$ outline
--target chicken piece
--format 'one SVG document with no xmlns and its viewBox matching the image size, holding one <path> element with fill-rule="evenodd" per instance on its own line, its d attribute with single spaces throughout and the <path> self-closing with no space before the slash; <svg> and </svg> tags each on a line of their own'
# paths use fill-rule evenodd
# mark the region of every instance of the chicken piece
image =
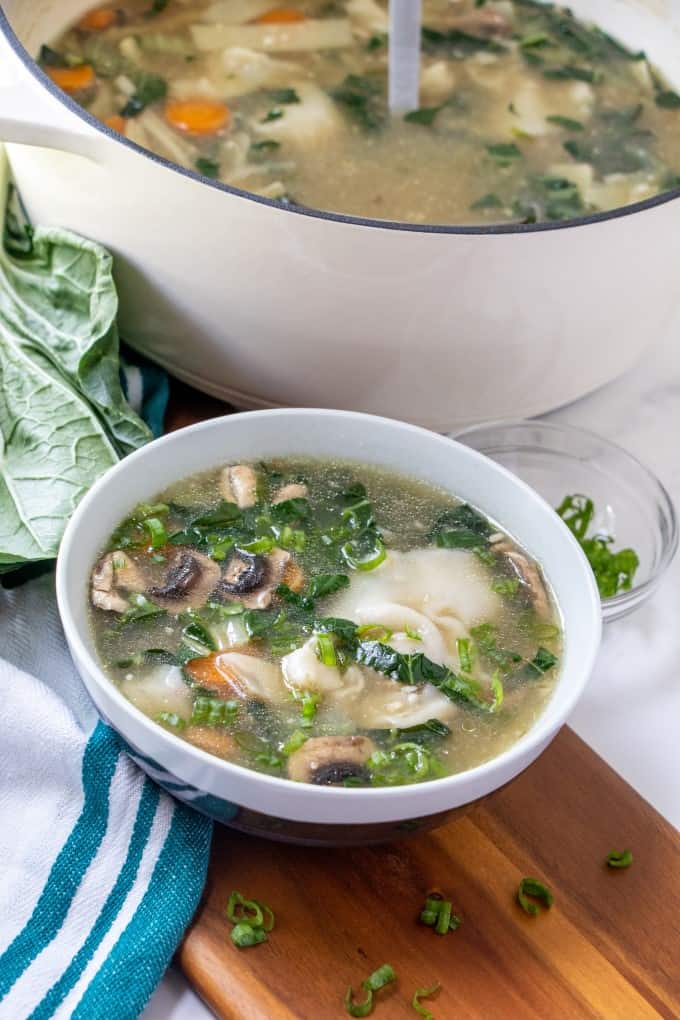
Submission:
<svg viewBox="0 0 680 1020">
<path fill-rule="evenodd" d="M 225 501 L 235 503 L 241 509 L 246 509 L 254 506 L 257 500 L 257 475 L 250 465 L 240 464 L 224 468 L 220 476 L 220 493 Z"/>
<path fill-rule="evenodd" d="M 98 561 L 92 573 L 91 596 L 92 605 L 96 608 L 121 614 L 126 612 L 131 607 L 125 594 L 144 591 L 146 581 L 141 571 L 130 557 L 120 550 L 116 550 L 105 555 Z"/>
</svg>

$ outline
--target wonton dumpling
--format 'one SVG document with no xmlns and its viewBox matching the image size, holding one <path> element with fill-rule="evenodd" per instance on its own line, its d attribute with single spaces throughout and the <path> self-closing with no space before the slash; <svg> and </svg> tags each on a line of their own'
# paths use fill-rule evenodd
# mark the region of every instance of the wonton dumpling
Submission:
<svg viewBox="0 0 680 1020">
<path fill-rule="evenodd" d="M 501 598 L 492 591 L 488 572 L 475 553 L 464 550 L 428 548 L 412 550 L 406 553 L 389 552 L 385 562 L 375 570 L 364 574 L 354 574 L 349 588 L 342 592 L 335 601 L 329 614 L 354 620 L 358 612 L 380 603 L 398 603 L 423 614 L 438 625 L 461 624 L 458 636 L 463 636 L 470 627 L 495 619 L 501 608 Z"/>
<path fill-rule="evenodd" d="M 180 668 L 173 665 L 158 665 L 150 668 L 143 676 L 124 679 L 120 685 L 121 692 L 138 708 L 146 714 L 154 717 L 163 712 L 175 713 L 186 721 L 191 717 L 193 697 L 192 692 L 184 681 Z"/>
<path fill-rule="evenodd" d="M 317 639 L 314 635 L 304 645 L 283 657 L 281 664 L 285 683 L 291 690 L 310 690 L 320 692 L 334 691 L 343 687 L 343 677 L 338 667 L 328 666 L 322 663 L 317 655 Z"/>
<path fill-rule="evenodd" d="M 347 690 L 335 695 L 334 700 L 358 726 L 369 729 L 404 728 L 422 724 L 435 717 L 443 721 L 449 720 L 457 710 L 455 704 L 430 684 L 419 686 L 406 686 L 371 670 L 362 669 L 364 687 L 359 696 L 354 681 Z"/>
<path fill-rule="evenodd" d="M 422 652 L 433 661 L 440 663 L 447 659 L 447 649 L 437 626 L 425 615 L 407 606 L 393 602 L 371 603 L 357 607 L 354 616 L 354 621 L 361 625 L 380 624 L 393 632 L 390 637 L 382 640 L 400 653 L 407 654 Z M 416 636 L 410 638 L 407 631 Z"/>
</svg>

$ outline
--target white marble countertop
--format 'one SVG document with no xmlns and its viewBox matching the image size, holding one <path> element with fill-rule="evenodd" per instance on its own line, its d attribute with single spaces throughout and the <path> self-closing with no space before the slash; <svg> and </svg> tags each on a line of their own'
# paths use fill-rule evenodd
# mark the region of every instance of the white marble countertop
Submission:
<svg viewBox="0 0 680 1020">
<path fill-rule="evenodd" d="M 676 559 L 654 597 L 632 616 L 607 625 L 597 666 L 588 688 L 569 721 L 577 733 L 665 817 L 680 829 L 680 557 Z M 680 508 L 680 461 L 674 438 L 680 431 L 680 346 L 674 338 L 663 347 L 652 347 L 640 365 L 625 376 L 588 397 L 549 416 L 551 420 L 565 422 L 593 430 L 629 449 L 658 474 Z M 144 1014 L 144 1020 L 200 1020 L 211 1016 L 178 972 L 169 971 Z M 612 339 L 612 361 L 616 360 L 616 341 Z"/>
</svg>

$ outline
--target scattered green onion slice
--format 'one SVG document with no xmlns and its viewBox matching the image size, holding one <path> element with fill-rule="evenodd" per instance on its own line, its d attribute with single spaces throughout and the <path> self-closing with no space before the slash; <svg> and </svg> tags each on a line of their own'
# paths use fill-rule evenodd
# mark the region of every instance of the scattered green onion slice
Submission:
<svg viewBox="0 0 680 1020">
<path fill-rule="evenodd" d="M 396 973 L 390 964 L 384 964 L 375 971 L 366 979 L 362 983 L 362 987 L 366 992 L 366 997 L 363 1002 L 355 1003 L 353 999 L 353 989 L 349 985 L 345 997 L 345 1009 L 353 1017 L 365 1017 L 371 1013 L 373 1006 L 373 994 L 387 985 L 396 981 Z"/>
<path fill-rule="evenodd" d="M 462 922 L 460 917 L 452 912 L 452 902 L 444 899 L 439 893 L 431 893 L 427 898 L 419 918 L 421 923 L 434 928 L 437 933 L 443 935 L 460 927 Z"/>
<path fill-rule="evenodd" d="M 526 913 L 532 916 L 537 916 L 540 912 L 542 908 L 527 897 L 533 897 L 541 901 L 546 908 L 550 908 L 554 901 L 553 893 L 545 885 L 537 879 L 530 877 L 525 877 L 520 881 L 517 893 L 517 899 L 519 904 Z"/>
<path fill-rule="evenodd" d="M 430 988 L 422 988 L 415 991 L 411 1001 L 412 1006 L 415 1011 L 426 1020 L 433 1020 L 433 1015 L 428 1009 L 421 1004 L 420 1000 L 423 998 L 429 998 L 438 994 L 441 989 L 441 985 L 437 982 Z"/>
<path fill-rule="evenodd" d="M 231 922 L 235 924 L 245 920 L 251 925 L 259 927 L 263 926 L 263 916 L 261 908 L 255 900 L 246 900 L 240 892 L 236 891 L 232 891 L 226 909 L 226 916 Z M 249 916 L 249 911 L 252 912 Z"/>
<path fill-rule="evenodd" d="M 472 672 L 472 651 L 470 639 L 466 638 L 458 639 L 456 643 L 460 666 L 461 671 L 468 673 Z"/>
<path fill-rule="evenodd" d="M 410 628 L 407 625 L 405 629 L 405 636 L 411 640 L 421 642 L 422 638 L 421 634 L 417 631 Z"/>
<path fill-rule="evenodd" d="M 163 725 L 176 731 L 180 731 L 184 729 L 186 725 L 186 721 L 176 713 L 166 712 L 165 711 L 156 716 L 156 720 Z"/>
<path fill-rule="evenodd" d="M 619 869 L 627 868 L 633 863 L 633 855 L 631 849 L 625 849 L 621 852 L 615 851 L 611 851 L 607 856 L 606 863 L 609 867 Z"/>
<path fill-rule="evenodd" d="M 392 630 L 380 624 L 372 624 L 368 623 L 358 627 L 356 631 L 356 636 L 361 640 L 366 640 L 379 641 L 385 643 L 389 641 L 393 634 Z"/>
<path fill-rule="evenodd" d="M 267 938 L 265 931 L 262 927 L 254 927 L 250 924 L 246 922 L 240 922 L 233 927 L 230 936 L 232 941 L 238 948 L 247 948 L 264 942 Z"/>
<path fill-rule="evenodd" d="M 271 908 L 257 900 L 251 901 L 257 905 L 265 916 L 262 925 L 263 930 L 267 933 L 271 932 L 275 925 L 275 916 Z"/>
<path fill-rule="evenodd" d="M 144 528 L 148 531 L 151 542 L 151 548 L 156 549 L 167 543 L 167 533 L 164 523 L 157 517 L 148 517 L 143 522 Z"/>
<path fill-rule="evenodd" d="M 332 636 L 326 633 L 321 633 L 316 635 L 317 643 L 317 656 L 322 664 L 326 666 L 333 667 L 337 666 L 337 657 L 334 642 Z"/>
<path fill-rule="evenodd" d="M 385 546 L 381 539 L 376 539 L 374 550 L 373 550 L 366 556 L 362 558 L 357 554 L 355 542 L 350 541 L 346 542 L 341 548 L 342 555 L 349 566 L 353 569 L 367 572 L 375 569 L 386 559 L 387 553 Z"/>
</svg>

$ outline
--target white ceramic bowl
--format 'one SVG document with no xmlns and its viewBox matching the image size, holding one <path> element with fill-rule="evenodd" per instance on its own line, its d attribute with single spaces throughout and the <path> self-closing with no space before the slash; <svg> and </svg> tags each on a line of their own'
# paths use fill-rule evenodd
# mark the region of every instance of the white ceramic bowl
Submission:
<svg viewBox="0 0 680 1020">
<path fill-rule="evenodd" d="M 479 799 L 512 779 L 537 757 L 565 722 L 587 682 L 599 644 L 601 628 L 600 600 L 590 569 L 577 543 L 549 505 L 515 476 L 478 453 L 447 438 L 404 423 L 350 412 L 294 409 L 240 414 L 213 420 L 170 434 L 128 457 L 96 483 L 80 505 L 67 528 L 58 561 L 57 589 L 60 614 L 73 658 L 102 717 L 116 729 L 141 767 L 179 798 L 233 826 L 277 838 L 333 843 L 386 840 L 444 819 L 452 811 Z M 144 716 L 113 685 L 99 665 L 88 621 L 88 581 L 92 566 L 114 527 L 139 501 L 149 499 L 177 479 L 224 463 L 286 455 L 343 457 L 400 470 L 446 489 L 483 510 L 541 562 L 562 614 L 565 638 L 560 677 L 551 701 L 532 729 L 499 757 L 465 772 L 419 785 L 383 789 L 321 788 L 269 776 L 217 759 L 177 738 Z"/>
</svg>

